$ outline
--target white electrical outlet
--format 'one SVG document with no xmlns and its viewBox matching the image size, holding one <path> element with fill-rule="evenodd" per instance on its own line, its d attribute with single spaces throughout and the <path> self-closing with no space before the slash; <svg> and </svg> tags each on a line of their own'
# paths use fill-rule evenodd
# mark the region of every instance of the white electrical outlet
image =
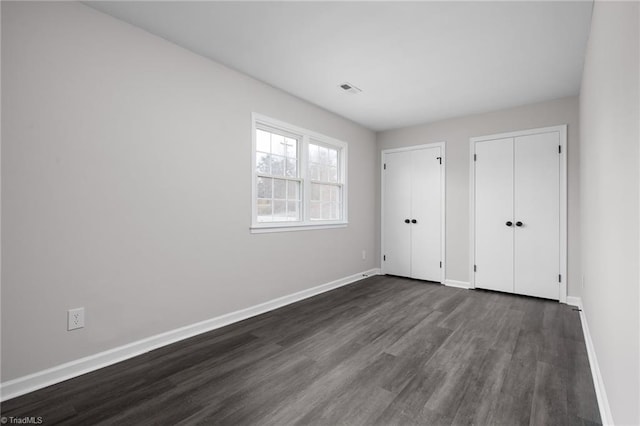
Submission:
<svg viewBox="0 0 640 426">
<path fill-rule="evenodd" d="M 85 312 L 84 308 L 78 308 L 74 309 L 68 310 L 68 331 L 81 328 L 84 328 L 85 322 Z"/>
<path fill-rule="evenodd" d="M 362 260 L 366 260 L 366 250 L 362 250 Z"/>
</svg>

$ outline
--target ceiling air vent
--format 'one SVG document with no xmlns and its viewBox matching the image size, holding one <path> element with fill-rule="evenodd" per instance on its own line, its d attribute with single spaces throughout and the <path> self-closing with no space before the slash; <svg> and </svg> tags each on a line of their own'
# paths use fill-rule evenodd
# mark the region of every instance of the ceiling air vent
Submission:
<svg viewBox="0 0 640 426">
<path fill-rule="evenodd" d="M 344 83 L 340 84 L 339 87 L 346 92 L 350 93 L 355 94 L 362 92 L 363 91 L 352 84 L 347 82 Z"/>
</svg>

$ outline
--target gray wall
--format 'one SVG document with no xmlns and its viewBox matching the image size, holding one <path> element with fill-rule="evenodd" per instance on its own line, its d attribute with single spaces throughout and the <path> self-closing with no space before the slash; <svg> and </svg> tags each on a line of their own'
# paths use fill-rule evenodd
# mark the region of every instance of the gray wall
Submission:
<svg viewBox="0 0 640 426">
<path fill-rule="evenodd" d="M 217 316 L 376 267 L 375 199 L 376 159 L 375 134 L 362 127 L 78 3 L 2 3 L 2 377 L 5 381 L 162 332 Z M 349 226 L 345 229 L 320 230 L 250 235 L 251 142 L 250 119 L 252 110 L 342 140 L 349 143 Z M 86 307 L 86 329 L 66 332 L 66 309 Z M 360 258 L 363 248 L 369 255 L 365 262 Z"/>
<path fill-rule="evenodd" d="M 481 114 L 452 119 L 401 129 L 379 132 L 377 139 L 379 152 L 384 149 L 446 141 L 446 244 L 446 279 L 469 282 L 469 137 L 564 124 L 568 124 L 568 289 L 568 295 L 573 296 L 580 296 L 580 275 L 579 176 L 579 150 L 578 97 L 569 97 L 541 103 Z M 378 172 L 378 187 L 381 181 Z"/>
<path fill-rule="evenodd" d="M 584 309 L 615 424 L 640 424 L 640 322 L 639 231 L 639 191 L 640 95 L 639 42 L 640 4 L 636 2 L 622 3 L 596 1 L 594 7 L 580 97 L 581 151 L 582 254 L 584 280 L 583 299 Z"/>
</svg>

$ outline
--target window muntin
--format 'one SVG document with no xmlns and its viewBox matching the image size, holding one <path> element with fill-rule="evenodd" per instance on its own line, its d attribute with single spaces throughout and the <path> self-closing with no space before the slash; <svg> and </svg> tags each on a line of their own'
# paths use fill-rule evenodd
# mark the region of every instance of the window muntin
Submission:
<svg viewBox="0 0 640 426">
<path fill-rule="evenodd" d="M 272 232 L 269 230 L 289 230 L 336 226 L 345 226 L 347 222 L 346 209 L 346 153 L 347 145 L 343 142 L 255 114 L 253 118 L 253 207 L 252 230 L 263 232 Z"/>
</svg>

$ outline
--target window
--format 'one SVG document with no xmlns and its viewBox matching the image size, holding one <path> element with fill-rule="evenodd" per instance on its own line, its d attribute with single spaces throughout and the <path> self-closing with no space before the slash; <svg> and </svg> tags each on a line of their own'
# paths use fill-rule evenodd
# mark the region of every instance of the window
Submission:
<svg viewBox="0 0 640 426">
<path fill-rule="evenodd" d="M 261 126 L 256 129 L 256 168 L 257 202 L 257 223 L 301 221 L 301 182 L 298 171 L 298 154 L 299 140 L 296 136 L 288 135 L 275 129 L 271 129 Z"/>
<path fill-rule="evenodd" d="M 346 165 L 347 145 L 343 142 L 253 113 L 252 207 L 253 205 L 252 232 L 267 232 L 345 226 L 347 222 L 346 195 Z"/>
<path fill-rule="evenodd" d="M 310 220 L 339 220 L 341 213 L 341 192 L 342 186 L 339 181 L 338 176 L 338 161 L 339 149 L 322 145 L 322 144 L 313 141 L 309 143 L 308 168 L 308 177 L 311 182 L 310 215 Z"/>
</svg>

